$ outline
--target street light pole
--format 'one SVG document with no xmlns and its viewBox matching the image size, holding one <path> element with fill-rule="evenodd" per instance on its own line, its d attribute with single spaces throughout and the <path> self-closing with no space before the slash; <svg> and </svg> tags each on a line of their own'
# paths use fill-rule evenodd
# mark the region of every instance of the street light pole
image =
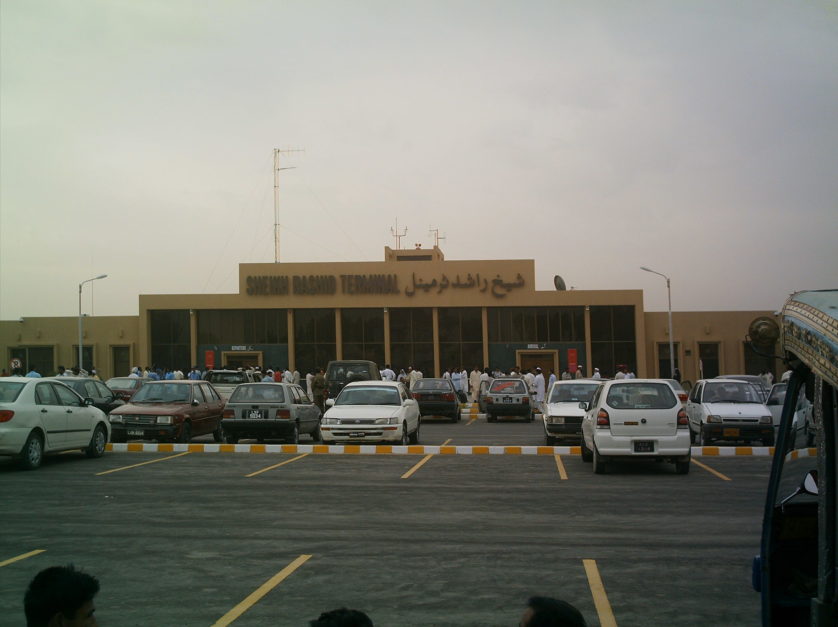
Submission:
<svg viewBox="0 0 838 627">
<path fill-rule="evenodd" d="M 654 271 L 647 267 L 641 267 L 640 269 L 663 277 L 666 281 L 668 300 L 668 316 L 669 338 L 670 365 L 671 367 L 671 378 L 675 378 L 675 369 L 674 342 L 673 335 L 672 312 L 671 301 L 670 278 L 664 274 Z"/>
<path fill-rule="evenodd" d="M 83 361 L 82 357 L 83 353 L 82 346 L 83 337 L 82 308 L 82 288 L 84 284 L 97 280 L 106 278 L 108 275 L 105 274 L 83 281 L 79 285 L 79 302 L 78 325 L 79 338 L 78 347 L 78 367 L 81 371 L 83 367 Z"/>
</svg>

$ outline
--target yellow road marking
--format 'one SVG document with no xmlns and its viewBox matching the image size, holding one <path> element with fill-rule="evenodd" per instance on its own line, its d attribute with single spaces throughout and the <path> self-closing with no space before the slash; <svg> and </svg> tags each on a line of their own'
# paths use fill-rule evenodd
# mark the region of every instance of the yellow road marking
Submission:
<svg viewBox="0 0 838 627">
<path fill-rule="evenodd" d="M 559 454 L 554 455 L 559 474 L 562 480 L 567 480 L 568 478 L 565 468 Z"/>
<path fill-rule="evenodd" d="M 704 464 L 698 461 L 694 458 L 692 458 L 692 462 L 707 471 L 723 480 L 727 481 L 731 481 L 731 479 L 723 474 Z"/>
<path fill-rule="evenodd" d="M 303 458 L 309 455 L 309 453 L 305 453 L 293 458 L 274 465 L 270 466 L 247 475 L 244 476 L 247 478 L 252 477 L 268 471 L 293 462 Z"/>
<path fill-rule="evenodd" d="M 108 474 L 120 471 L 134 468 L 171 459 L 187 455 L 191 452 L 187 451 L 173 455 L 140 463 L 110 470 L 98 473 L 97 472 L 95 476 L 107 475 Z"/>
<path fill-rule="evenodd" d="M 476 417 L 469 419 L 469 423 L 468 421 L 465 426 L 470 426 L 472 423 L 476 422 L 477 418 Z"/>
<path fill-rule="evenodd" d="M 304 554 L 301 555 L 266 582 L 218 620 L 212 627 L 226 627 L 232 623 L 255 604 L 270 591 L 295 571 L 309 559 L 313 556 Z"/>
<path fill-rule="evenodd" d="M 46 551 L 42 549 L 34 550 L 0 562 L 0 568 L 16 562 L 32 557 Z"/>
<path fill-rule="evenodd" d="M 414 465 L 411 469 L 401 476 L 402 479 L 406 479 L 416 472 L 417 470 L 434 456 L 433 454 L 427 454 L 421 461 Z M 450 438 L 441 445 L 441 448 L 450 443 L 451 439 Z"/>
<path fill-rule="evenodd" d="M 595 560 L 585 559 L 583 562 L 586 573 L 599 619 L 601 627 L 616 627 L 617 623 L 614 617 L 613 612 L 607 597 Z"/>
</svg>

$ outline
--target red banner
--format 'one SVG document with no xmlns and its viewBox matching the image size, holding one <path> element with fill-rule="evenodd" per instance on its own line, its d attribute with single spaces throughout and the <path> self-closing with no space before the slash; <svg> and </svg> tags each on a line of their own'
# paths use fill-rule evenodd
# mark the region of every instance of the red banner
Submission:
<svg viewBox="0 0 838 627">
<path fill-rule="evenodd" d="M 567 353 L 568 369 L 569 373 L 575 373 L 578 368 L 578 358 L 576 349 L 568 349 Z"/>
<path fill-rule="evenodd" d="M 207 369 L 215 369 L 215 354 L 213 350 L 205 350 L 205 364 Z"/>
</svg>

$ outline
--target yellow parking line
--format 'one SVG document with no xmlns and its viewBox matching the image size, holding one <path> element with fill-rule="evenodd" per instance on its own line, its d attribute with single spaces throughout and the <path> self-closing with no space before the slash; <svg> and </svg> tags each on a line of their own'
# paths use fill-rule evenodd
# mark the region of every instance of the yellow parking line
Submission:
<svg viewBox="0 0 838 627">
<path fill-rule="evenodd" d="M 433 457 L 433 454 L 427 454 L 421 461 L 414 465 L 411 469 L 401 476 L 402 479 L 407 479 L 413 474 L 423 465 Z M 440 446 L 445 446 L 452 440 L 449 438 Z"/>
<path fill-rule="evenodd" d="M 723 480 L 727 481 L 731 481 L 731 479 L 725 475 L 702 463 L 698 461 L 694 458 L 692 458 L 692 462 L 707 471 Z"/>
<path fill-rule="evenodd" d="M 0 562 L 0 568 L 16 562 L 32 557 L 46 551 L 42 549 L 34 550 Z"/>
<path fill-rule="evenodd" d="M 289 576 L 309 559 L 313 556 L 311 555 L 302 554 L 287 566 L 263 584 L 241 602 L 214 623 L 212 627 L 226 627 L 232 623 L 255 604 L 276 586 Z"/>
<path fill-rule="evenodd" d="M 244 476 L 247 478 L 252 477 L 268 471 L 293 462 L 305 457 L 309 455 L 309 453 L 305 453 L 293 458 L 274 465 L 270 466 L 247 475 Z"/>
<path fill-rule="evenodd" d="M 468 421 L 465 426 L 469 426 L 473 423 L 476 422 L 477 418 L 475 417 L 472 418 Z"/>
<path fill-rule="evenodd" d="M 557 454 L 554 456 L 560 477 L 563 480 L 567 480 L 568 478 L 565 468 L 561 459 L 560 455 Z"/>
<path fill-rule="evenodd" d="M 583 563 L 591 590 L 601 627 L 616 627 L 617 624 L 611 607 L 606 594 L 595 560 L 585 559 Z"/>
<path fill-rule="evenodd" d="M 107 475 L 108 474 L 120 471 L 134 468 L 175 458 L 190 454 L 189 450 L 188 452 L 179 453 L 174 455 L 152 460 L 136 464 L 101 472 L 96 474 L 95 476 Z"/>
</svg>

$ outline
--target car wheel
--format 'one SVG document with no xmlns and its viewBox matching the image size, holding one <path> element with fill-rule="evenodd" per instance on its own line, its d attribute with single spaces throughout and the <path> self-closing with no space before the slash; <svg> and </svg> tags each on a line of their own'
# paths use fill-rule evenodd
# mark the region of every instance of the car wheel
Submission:
<svg viewBox="0 0 838 627">
<path fill-rule="evenodd" d="M 184 422 L 182 425 L 180 435 L 178 441 L 181 443 L 189 443 L 192 437 L 191 432 L 191 424 L 188 422 Z"/>
<path fill-rule="evenodd" d="M 421 420 L 417 425 L 416 429 L 411 435 L 410 433 L 409 440 L 410 444 L 419 444 L 419 435 L 421 423 Z"/>
<path fill-rule="evenodd" d="M 400 444 L 404 446 L 408 445 L 409 443 L 409 436 L 406 423 L 403 423 L 402 428 L 402 434 Z"/>
<path fill-rule="evenodd" d="M 213 431 L 213 437 L 214 441 L 219 443 L 224 441 L 224 433 L 223 426 L 219 423 L 218 427 Z"/>
<path fill-rule="evenodd" d="M 225 432 L 225 440 L 227 444 L 237 444 L 239 440 L 239 437 L 233 434 Z"/>
<path fill-rule="evenodd" d="M 592 452 L 587 446 L 584 437 L 582 437 L 581 442 L 581 455 L 583 462 L 592 462 L 593 458 Z"/>
<path fill-rule="evenodd" d="M 293 429 L 290 436 L 287 440 L 292 444 L 299 444 L 299 425 L 295 422 L 293 426 Z"/>
<path fill-rule="evenodd" d="M 43 440 L 40 434 L 32 432 L 27 439 L 23 448 L 20 461 L 21 465 L 24 469 L 31 470 L 37 469 L 41 465 L 43 457 Z"/>
<path fill-rule="evenodd" d="M 89 458 L 97 458 L 102 456 L 105 450 L 107 439 L 105 428 L 102 424 L 96 426 L 89 445 L 85 450 L 85 455 Z"/>
<path fill-rule="evenodd" d="M 675 470 L 676 474 L 683 475 L 688 474 L 690 470 L 691 463 L 688 459 L 687 461 L 675 461 Z"/>
<path fill-rule="evenodd" d="M 595 474 L 605 474 L 607 469 L 606 464 L 595 445 L 594 444 L 592 462 L 593 460 L 593 470 Z"/>
</svg>

